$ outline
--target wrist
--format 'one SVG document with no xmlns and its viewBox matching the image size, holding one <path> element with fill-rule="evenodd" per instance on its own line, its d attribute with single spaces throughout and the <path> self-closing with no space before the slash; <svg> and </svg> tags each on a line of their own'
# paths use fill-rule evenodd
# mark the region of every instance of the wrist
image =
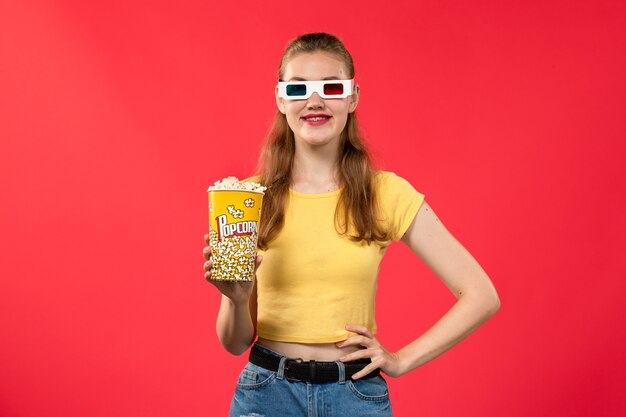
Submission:
<svg viewBox="0 0 626 417">
<path fill-rule="evenodd" d="M 412 362 L 410 355 L 405 349 L 401 349 L 394 353 L 396 359 L 398 376 L 404 375 L 410 371 L 414 368 Z"/>
<path fill-rule="evenodd" d="M 247 311 L 249 307 L 249 298 L 236 298 L 234 299 L 227 296 L 225 296 L 225 297 L 231 308 L 238 310 L 244 309 Z"/>
</svg>

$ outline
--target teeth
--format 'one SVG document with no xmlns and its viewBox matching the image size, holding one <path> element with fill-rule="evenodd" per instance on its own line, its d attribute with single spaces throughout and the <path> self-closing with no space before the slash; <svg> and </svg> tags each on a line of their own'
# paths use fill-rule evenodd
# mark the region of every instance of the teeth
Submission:
<svg viewBox="0 0 626 417">
<path fill-rule="evenodd" d="M 307 120 L 312 121 L 320 121 L 325 119 L 328 117 L 309 117 L 311 118 L 306 118 Z"/>
</svg>

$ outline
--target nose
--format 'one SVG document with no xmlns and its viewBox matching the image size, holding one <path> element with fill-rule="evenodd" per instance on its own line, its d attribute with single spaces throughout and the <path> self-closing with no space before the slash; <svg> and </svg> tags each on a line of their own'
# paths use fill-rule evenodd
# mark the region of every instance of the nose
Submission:
<svg viewBox="0 0 626 417">
<path fill-rule="evenodd" d="M 313 92 L 313 93 L 309 98 L 307 101 L 307 108 L 319 108 L 324 107 L 324 101 L 319 95 L 317 92 Z"/>
</svg>

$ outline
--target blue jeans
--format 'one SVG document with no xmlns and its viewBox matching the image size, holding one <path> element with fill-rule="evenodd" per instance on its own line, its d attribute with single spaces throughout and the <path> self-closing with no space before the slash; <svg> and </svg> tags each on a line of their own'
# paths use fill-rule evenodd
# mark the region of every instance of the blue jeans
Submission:
<svg viewBox="0 0 626 417">
<path fill-rule="evenodd" d="M 251 363 L 247 364 L 240 374 L 229 414 L 230 417 L 331 417 L 340 416 L 363 417 L 392 417 L 392 413 L 387 384 L 382 376 L 359 380 L 345 380 L 345 373 L 343 363 L 337 362 L 340 374 L 339 381 L 326 383 L 290 382 L 284 375 L 284 366 L 286 358 L 265 348 L 260 348 L 267 352 L 281 358 L 280 366 L 278 372 L 272 372 Z"/>
</svg>

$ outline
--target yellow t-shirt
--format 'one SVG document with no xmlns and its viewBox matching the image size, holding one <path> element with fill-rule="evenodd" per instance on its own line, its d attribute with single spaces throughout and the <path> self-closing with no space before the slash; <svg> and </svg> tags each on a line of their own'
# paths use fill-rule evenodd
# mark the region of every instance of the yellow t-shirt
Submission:
<svg viewBox="0 0 626 417">
<path fill-rule="evenodd" d="M 267 250 L 258 252 L 263 256 L 263 261 L 257 272 L 257 288 L 258 300 L 257 333 L 259 337 L 276 341 L 310 343 L 329 343 L 346 339 L 351 334 L 344 329 L 346 324 L 367 326 L 372 333 L 376 334 L 375 309 L 375 297 L 379 265 L 390 242 L 367 243 L 350 241 L 347 236 L 339 235 L 335 228 L 334 216 L 340 190 L 322 194 L 306 194 L 290 190 L 284 226 L 275 240 L 271 241 Z M 375 177 L 375 184 L 381 203 L 381 213 L 383 224 L 390 229 L 393 240 L 399 240 L 409 227 L 424 199 L 407 181 L 391 172 L 378 171 Z"/>
</svg>

